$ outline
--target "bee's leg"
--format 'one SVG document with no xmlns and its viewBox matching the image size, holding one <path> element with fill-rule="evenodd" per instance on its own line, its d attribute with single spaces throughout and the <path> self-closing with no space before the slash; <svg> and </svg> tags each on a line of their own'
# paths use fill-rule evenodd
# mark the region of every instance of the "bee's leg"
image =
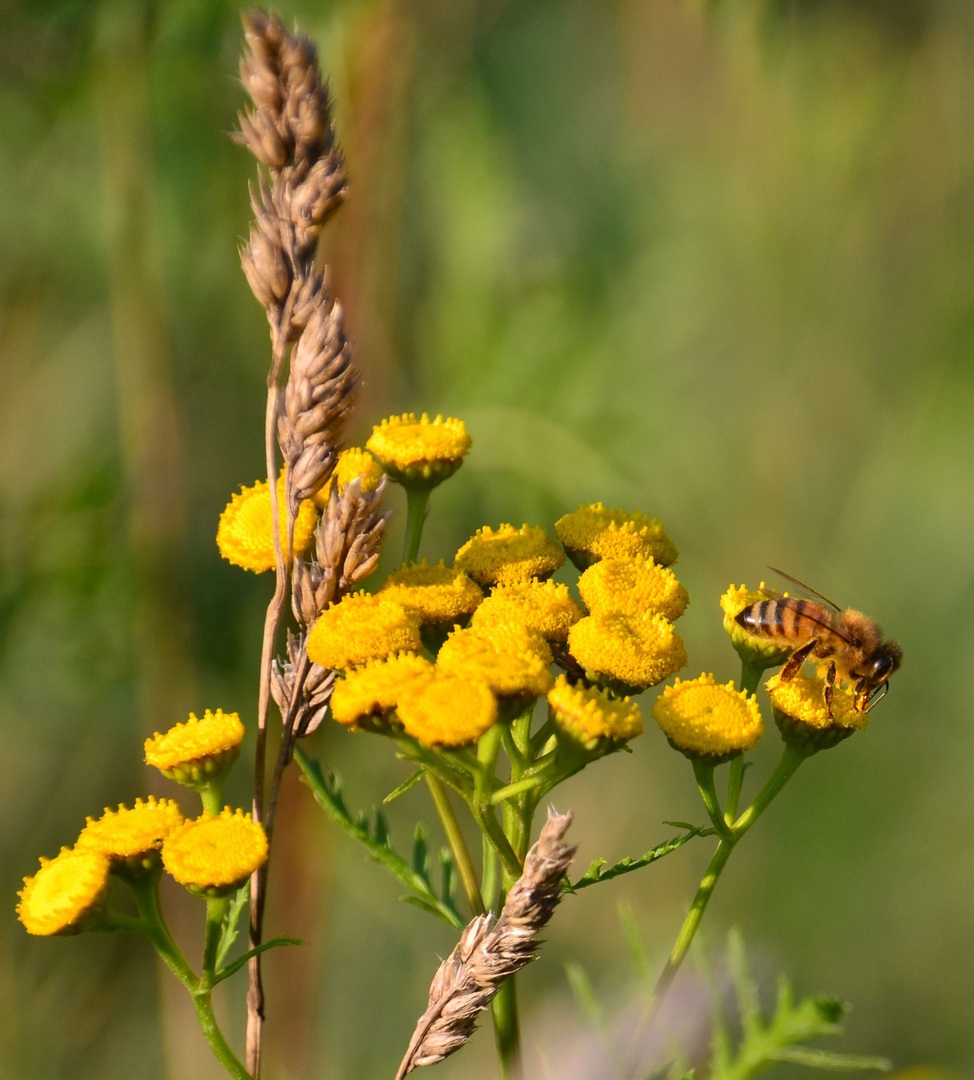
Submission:
<svg viewBox="0 0 974 1080">
<path fill-rule="evenodd" d="M 827 708 L 829 719 L 834 719 L 832 709 L 837 670 L 834 660 L 829 663 L 827 671 L 824 693 L 824 697 Z"/>
<path fill-rule="evenodd" d="M 814 649 L 819 643 L 819 638 L 813 638 L 812 640 L 795 650 L 783 668 L 781 674 L 781 681 L 790 681 L 801 669 L 804 662 Z"/>
<path fill-rule="evenodd" d="M 859 712 L 868 711 L 869 697 L 866 680 L 863 678 L 858 681 L 855 688 L 854 706 Z"/>
</svg>

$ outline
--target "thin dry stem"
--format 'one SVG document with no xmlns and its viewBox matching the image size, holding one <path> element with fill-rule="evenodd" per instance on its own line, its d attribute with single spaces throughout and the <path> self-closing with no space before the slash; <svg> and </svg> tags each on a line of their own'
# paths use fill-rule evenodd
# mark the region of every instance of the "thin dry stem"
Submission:
<svg viewBox="0 0 974 1080">
<path fill-rule="evenodd" d="M 265 428 L 265 449 L 276 560 L 276 588 L 267 611 L 263 639 L 254 784 L 254 820 L 264 820 L 265 806 L 274 807 L 289 748 L 283 747 L 265 801 L 266 725 L 272 686 L 273 653 L 287 594 L 294 519 L 299 503 L 326 482 L 335 462 L 343 422 L 351 405 L 355 381 L 340 308 L 314 262 L 318 236 L 326 220 L 342 202 L 346 184 L 343 160 L 335 145 L 327 90 L 322 83 L 313 42 L 303 36 L 289 33 L 277 17 L 255 10 L 243 16 L 248 50 L 241 63 L 241 78 L 255 106 L 242 114 L 236 140 L 249 149 L 267 170 L 250 193 L 255 219 L 241 254 L 242 268 L 255 295 L 266 311 L 271 331 L 272 349 Z M 249 963 L 247 1066 L 253 1077 L 259 1074 L 263 1002 L 259 956 Z M 251 945 L 261 944 L 267 866 L 251 880 Z M 278 442 L 287 468 L 285 484 L 288 536 L 283 550 L 280 542 L 276 488 Z M 287 739 L 297 719 L 296 706 L 287 710 Z M 287 382 L 282 394 L 281 381 L 289 346 L 291 353 Z"/>
<path fill-rule="evenodd" d="M 440 966 L 431 984 L 428 1008 L 420 1018 L 395 1078 L 400 1080 L 415 1068 L 438 1063 L 464 1045 L 470 1039 L 479 1016 L 489 1005 L 501 983 L 536 958 L 539 931 L 548 923 L 560 898 L 562 883 L 576 851 L 561 841 L 573 817 L 570 813 L 560 815 L 551 810 L 537 843 L 528 852 L 521 877 L 511 887 L 499 920 L 489 913 L 475 917 L 465 929 L 456 948 Z"/>
</svg>

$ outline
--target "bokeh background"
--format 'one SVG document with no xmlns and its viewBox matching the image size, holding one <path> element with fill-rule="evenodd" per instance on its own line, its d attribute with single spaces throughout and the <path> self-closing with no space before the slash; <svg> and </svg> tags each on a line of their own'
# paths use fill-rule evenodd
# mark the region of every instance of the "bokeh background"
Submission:
<svg viewBox="0 0 974 1080">
<path fill-rule="evenodd" d="M 974 367 L 974 9 L 963 0 L 619 0 L 291 0 L 280 11 L 318 39 L 351 176 L 350 196 L 324 243 L 366 379 L 354 437 L 387 413 L 413 409 L 463 416 L 476 442 L 467 464 L 435 497 L 423 553 L 448 557 L 479 524 L 551 524 L 563 512 L 593 499 L 659 514 L 683 552 L 677 568 L 693 599 L 682 625 L 691 673 L 737 674 L 716 603 L 729 581 L 757 583 L 773 563 L 878 619 L 903 645 L 906 663 L 867 731 L 807 764 L 734 857 L 706 920 L 705 953 L 719 955 L 727 928 L 740 925 L 766 984 L 783 969 L 803 992 L 830 991 L 856 1005 L 840 1048 L 892 1056 L 898 1068 L 974 1072 L 974 728 L 969 701 L 974 655 Z M 217 517 L 232 490 L 259 477 L 267 329 L 240 273 L 235 246 L 247 230 L 251 160 L 227 138 L 241 103 L 239 9 L 225 0 L 13 0 L 0 13 L 0 823 L 0 1073 L 6 1080 L 218 1077 L 186 1006 L 143 942 L 113 937 L 29 939 L 12 914 L 20 878 L 74 839 L 87 814 L 166 786 L 141 763 L 142 738 L 208 706 L 254 715 L 260 626 L 271 583 L 221 562 L 213 540 Z M 391 1077 L 453 931 L 397 900 L 398 887 L 318 814 L 296 781 L 288 787 L 270 925 L 309 944 L 268 958 L 270 1077 Z M 558 1076 L 573 1075 L 558 1053 L 578 1039 L 604 1064 L 594 1021 L 571 992 L 565 970 L 586 972 L 611 1030 L 659 968 L 710 853 L 701 840 L 660 864 L 564 902 L 542 957 L 521 981 L 525 1029 Z M 557 800 L 575 811 L 581 862 L 639 853 L 673 833 L 663 819 L 702 820 L 688 765 L 650 728 L 634 746 L 570 781 Z M 406 773 L 382 740 L 322 729 L 312 749 L 344 776 L 350 804 L 367 809 Z M 492 1076 L 490 1032 L 438 1071 L 444 1077 Z M 435 824 L 420 787 L 391 807 L 394 833 L 405 844 L 417 819 Z M 171 892 L 166 898 L 177 933 L 191 948 L 201 915 L 194 901 Z M 242 985 L 220 1001 L 234 1039 L 242 1032 Z M 690 1018 L 705 1009 L 690 975 L 676 998 Z M 392 490 L 389 552 L 397 551 L 403 500 Z M 773 729 L 754 769 L 766 773 L 777 754 Z M 243 768 L 230 795 L 247 802 Z"/>
</svg>

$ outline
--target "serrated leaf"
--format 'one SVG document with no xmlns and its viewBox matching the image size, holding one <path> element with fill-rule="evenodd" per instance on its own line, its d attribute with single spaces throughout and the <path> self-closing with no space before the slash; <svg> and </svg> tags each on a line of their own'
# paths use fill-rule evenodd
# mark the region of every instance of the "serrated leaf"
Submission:
<svg viewBox="0 0 974 1080">
<path fill-rule="evenodd" d="M 225 968 L 218 970 L 213 979 L 213 986 L 239 971 L 252 957 L 277 947 L 303 945 L 303 939 L 282 937 L 278 936 L 249 950 Z"/>
<path fill-rule="evenodd" d="M 796 1046 L 784 1048 L 770 1055 L 769 1060 L 801 1065 L 808 1067 L 840 1071 L 890 1071 L 893 1063 L 886 1058 L 833 1053 L 819 1049 Z"/>
<path fill-rule="evenodd" d="M 239 924 L 241 915 L 248 901 L 250 887 L 248 882 L 236 891 L 231 900 L 221 926 L 221 932 L 216 954 L 215 965 L 216 970 L 221 969 L 231 948 L 239 934 Z"/>
<path fill-rule="evenodd" d="M 414 829 L 412 857 L 412 865 L 414 870 L 428 881 L 428 848 L 425 831 L 419 822 Z"/>
<path fill-rule="evenodd" d="M 683 835 L 672 839 L 656 846 L 637 858 L 627 857 L 612 865 L 608 865 L 605 859 L 598 858 L 593 861 L 580 879 L 570 885 L 564 887 L 569 891 L 575 891 L 639 869 L 652 863 L 677 850 L 687 842 L 705 831 L 703 827 L 685 825 L 688 831 Z"/>
<path fill-rule="evenodd" d="M 456 870 L 452 854 L 448 848 L 441 848 L 438 854 L 441 870 L 441 898 L 452 905 L 456 878 Z"/>
<path fill-rule="evenodd" d="M 383 805 L 387 805 L 408 791 L 424 777 L 425 769 L 418 769 L 383 799 Z"/>
<path fill-rule="evenodd" d="M 318 762 L 308 758 L 301 747 L 296 746 L 294 756 L 315 799 L 332 821 L 364 848 L 370 859 L 382 866 L 415 895 L 409 899 L 459 931 L 466 925 L 451 901 L 436 894 L 425 872 L 419 872 L 393 850 L 384 815 L 377 814 L 375 821 L 375 834 L 370 830 L 367 816 L 358 813 L 353 819 L 343 800 L 341 782 L 335 774 L 324 775 Z"/>
</svg>

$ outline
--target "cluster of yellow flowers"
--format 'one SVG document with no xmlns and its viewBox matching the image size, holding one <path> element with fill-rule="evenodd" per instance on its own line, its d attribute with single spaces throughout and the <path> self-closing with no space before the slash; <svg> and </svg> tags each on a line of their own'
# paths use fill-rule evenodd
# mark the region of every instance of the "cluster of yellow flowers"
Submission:
<svg viewBox="0 0 974 1080">
<path fill-rule="evenodd" d="M 411 563 L 392 573 L 376 591 L 347 595 L 322 612 L 310 631 L 306 649 L 313 662 L 342 673 L 331 702 L 332 717 L 349 728 L 390 733 L 401 730 L 430 746 L 459 747 L 475 741 L 498 720 L 546 693 L 555 724 L 583 746 L 621 745 L 642 731 L 639 709 L 628 697 L 666 680 L 687 664 L 687 653 L 674 625 L 686 609 L 689 596 L 671 569 L 679 553 L 658 518 L 594 503 L 565 515 L 554 524 L 554 537 L 536 525 L 482 527 L 457 552 L 451 564 Z M 310 545 L 317 516 L 336 484 L 339 495 L 356 478 L 364 491 L 375 491 L 384 473 L 408 488 L 431 488 L 457 471 L 472 443 L 461 420 L 409 413 L 388 418 L 375 427 L 366 447 L 344 450 L 326 487 L 298 510 L 293 549 L 300 556 Z M 688 755 L 718 761 L 750 749 L 764 732 L 756 698 L 706 674 L 668 687 L 653 706 L 653 714 L 670 743 Z M 217 541 L 224 556 L 247 569 L 264 570 L 274 566 L 267 482 L 234 495 L 221 519 Z M 814 684 L 791 680 L 769 687 L 776 710 L 797 722 L 850 728 L 865 721 L 840 692 L 827 725 L 813 706 Z M 741 655 L 771 667 L 790 655 L 780 642 L 756 639 L 735 622 L 736 613 L 772 593 L 762 584 L 759 590 L 732 587 L 721 599 L 727 632 Z M 567 585 L 550 580 L 567 556 L 579 571 L 576 601 Z M 283 483 L 278 484 L 283 536 Z M 566 669 L 555 683 L 552 666 Z"/>
<path fill-rule="evenodd" d="M 160 864 L 189 891 L 208 896 L 221 896 L 241 886 L 267 859 L 267 842 L 262 827 L 241 810 L 224 809 L 217 816 L 207 813 L 187 821 L 175 800 L 151 797 L 136 800 L 133 807 L 106 808 L 101 818 L 89 818 L 72 848 L 65 848 L 52 860 L 41 858 L 41 868 L 33 877 L 25 878 L 16 913 L 29 932 L 38 935 L 72 934 L 97 926 L 108 900 L 111 875 L 134 882 L 158 872 Z M 238 714 L 207 711 L 201 719 L 192 714 L 187 721 L 145 741 L 146 762 L 187 787 L 203 788 L 208 781 L 223 775 L 237 756 L 244 732 Z"/>
</svg>

